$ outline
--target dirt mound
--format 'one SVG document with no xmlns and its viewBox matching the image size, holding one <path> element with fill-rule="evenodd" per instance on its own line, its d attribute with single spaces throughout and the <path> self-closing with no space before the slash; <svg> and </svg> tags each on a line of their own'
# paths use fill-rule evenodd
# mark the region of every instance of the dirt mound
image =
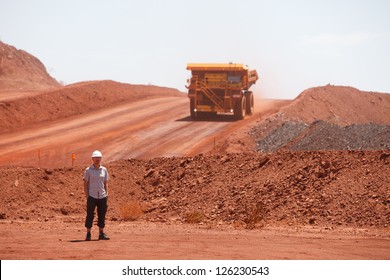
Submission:
<svg viewBox="0 0 390 280">
<path fill-rule="evenodd" d="M 143 186 L 143 198 L 152 203 L 149 212 L 153 218 L 164 219 L 168 213 L 176 215 L 180 219 L 186 219 L 188 214 L 198 214 L 207 221 L 235 223 L 240 222 L 248 226 L 257 222 L 268 224 L 304 224 L 366 226 L 372 225 L 381 226 L 388 225 L 390 221 L 389 210 L 390 197 L 386 187 L 390 178 L 383 170 L 389 163 L 389 154 L 378 152 L 367 153 L 349 152 L 334 153 L 308 152 L 285 152 L 274 154 L 232 154 L 209 157 L 198 157 L 183 159 L 161 159 L 149 163 L 148 170 L 145 174 L 147 184 Z"/>
<path fill-rule="evenodd" d="M 390 125 L 390 114 L 386 113 L 390 111 L 390 94 L 371 92 L 365 92 L 351 87 L 339 86 L 333 86 L 326 86 L 311 88 L 304 91 L 288 106 L 287 106 L 279 112 L 284 115 L 285 119 L 298 120 L 309 124 L 319 120 L 338 125 L 343 126 L 354 124 L 361 124 L 372 123 Z"/>
<path fill-rule="evenodd" d="M 187 157 L 183 158 L 157 158 L 149 161 L 130 159 L 107 164 L 111 174 L 109 220 L 119 220 L 126 217 L 121 208 L 131 202 L 135 205 L 140 205 L 144 212 L 141 216 L 143 220 L 170 222 L 199 222 L 211 225 L 221 223 L 225 223 L 247 228 L 268 225 L 299 225 L 310 224 L 325 226 L 388 227 L 390 220 L 390 194 L 387 189 L 390 179 L 387 169 L 390 163 L 390 154 L 378 151 L 366 152 L 282 152 L 270 154 L 253 153 Z M 50 220 L 64 218 L 75 218 L 80 220 L 84 218 L 84 197 L 82 183 L 83 167 L 42 170 L 29 168 L 1 167 L 1 179 L 3 187 L 3 198 L 0 203 L 0 212 L 2 217 L 8 219 Z M 135 212 L 126 214 L 135 216 Z"/>
<path fill-rule="evenodd" d="M 363 92 L 350 87 L 330 86 L 307 89 L 290 104 L 282 109 L 276 114 L 266 119 L 252 128 L 250 134 L 256 141 L 256 150 L 268 152 L 275 151 L 279 149 L 306 150 L 386 150 L 390 149 L 390 103 L 390 94 L 367 92 Z"/>
<path fill-rule="evenodd" d="M 19 50 L 12 46 L 6 44 L 0 41 L 0 91 L 5 92 L 19 90 L 17 91 L 39 90 L 58 87 L 61 85 L 56 80 L 49 75 L 41 61 L 32 55 L 22 50 Z"/>
<path fill-rule="evenodd" d="M 117 105 L 126 102 L 156 97 L 171 96 L 180 96 L 184 95 L 175 89 L 163 87 L 144 85 L 134 85 L 108 81 L 94 81 L 78 83 L 57 89 L 48 91 L 42 93 L 4 101 L 0 103 L 0 108 L 3 117 L 0 120 L 0 128 L 2 132 L 12 131 L 36 124 L 48 122 L 79 115 L 92 111 Z"/>
</svg>

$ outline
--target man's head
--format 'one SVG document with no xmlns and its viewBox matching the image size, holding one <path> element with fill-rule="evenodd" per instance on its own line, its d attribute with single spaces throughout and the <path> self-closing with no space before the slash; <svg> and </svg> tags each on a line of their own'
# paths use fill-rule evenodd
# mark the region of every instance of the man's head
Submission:
<svg viewBox="0 0 390 280">
<path fill-rule="evenodd" d="M 102 158 L 102 153 L 100 151 L 96 150 L 92 153 L 92 160 L 95 166 L 99 166 Z"/>
</svg>

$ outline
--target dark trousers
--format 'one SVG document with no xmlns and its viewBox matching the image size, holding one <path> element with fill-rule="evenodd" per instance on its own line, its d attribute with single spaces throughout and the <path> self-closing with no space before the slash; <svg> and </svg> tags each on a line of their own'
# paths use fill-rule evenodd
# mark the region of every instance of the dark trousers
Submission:
<svg viewBox="0 0 390 280">
<path fill-rule="evenodd" d="M 105 227 L 105 217 L 107 210 L 107 197 L 105 198 L 100 199 L 96 199 L 90 196 L 89 196 L 87 200 L 87 214 L 85 222 L 85 227 L 88 228 L 92 228 L 95 208 L 97 208 L 98 220 L 98 225 L 101 229 Z"/>
</svg>

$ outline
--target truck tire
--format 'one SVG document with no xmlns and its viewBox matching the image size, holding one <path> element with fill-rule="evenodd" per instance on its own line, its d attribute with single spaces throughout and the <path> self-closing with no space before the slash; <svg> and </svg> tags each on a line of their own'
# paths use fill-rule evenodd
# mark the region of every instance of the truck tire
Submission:
<svg viewBox="0 0 390 280">
<path fill-rule="evenodd" d="M 235 105 L 234 111 L 234 115 L 236 119 L 240 120 L 244 119 L 246 112 L 246 99 L 244 94 L 241 99 L 242 100 L 237 101 Z"/>
<path fill-rule="evenodd" d="M 246 98 L 246 114 L 248 115 L 252 115 L 254 111 L 254 97 L 252 92 L 251 91 L 247 91 L 245 94 Z"/>
</svg>

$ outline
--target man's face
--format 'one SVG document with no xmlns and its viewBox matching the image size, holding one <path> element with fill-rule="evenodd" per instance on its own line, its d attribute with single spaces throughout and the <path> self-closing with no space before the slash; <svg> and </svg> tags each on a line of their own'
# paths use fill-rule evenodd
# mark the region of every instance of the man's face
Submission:
<svg viewBox="0 0 390 280">
<path fill-rule="evenodd" d="M 92 162 L 93 160 L 94 165 L 100 165 L 101 159 L 101 157 L 92 157 Z"/>
</svg>

